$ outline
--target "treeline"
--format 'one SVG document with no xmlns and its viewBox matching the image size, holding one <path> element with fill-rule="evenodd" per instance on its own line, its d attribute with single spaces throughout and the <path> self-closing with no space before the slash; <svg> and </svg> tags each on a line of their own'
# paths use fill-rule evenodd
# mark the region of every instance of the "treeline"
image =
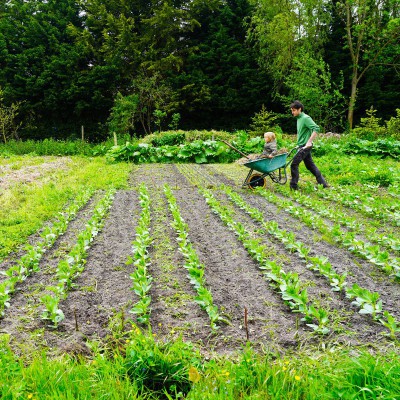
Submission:
<svg viewBox="0 0 400 400">
<path fill-rule="evenodd" d="M 248 128 L 252 117 L 263 108 L 274 114 L 283 130 L 294 131 L 294 123 L 287 111 L 292 99 L 301 99 L 307 106 L 306 111 L 328 131 L 343 131 L 354 126 L 372 105 L 377 111 L 377 116 L 386 120 L 396 114 L 400 92 L 400 78 L 397 72 L 400 61 L 400 4 L 394 0 L 318 0 L 296 1 L 271 0 L 267 2 L 252 0 L 166 0 L 162 2 L 137 0 L 10 0 L 0 3 L 0 125 L 3 142 L 10 138 L 41 139 L 45 137 L 70 138 L 81 135 L 81 126 L 90 140 L 103 140 L 111 132 L 123 133 L 130 132 L 140 136 L 162 129 L 218 129 L 231 130 Z"/>
</svg>

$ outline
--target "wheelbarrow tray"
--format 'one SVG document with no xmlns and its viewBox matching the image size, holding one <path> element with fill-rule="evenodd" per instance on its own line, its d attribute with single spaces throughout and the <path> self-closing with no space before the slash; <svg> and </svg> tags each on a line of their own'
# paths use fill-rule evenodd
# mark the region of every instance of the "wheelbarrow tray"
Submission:
<svg viewBox="0 0 400 400">
<path fill-rule="evenodd" d="M 278 169 L 286 166 L 286 162 L 288 153 L 284 153 L 271 158 L 263 158 L 250 161 L 243 164 L 246 167 L 264 174 L 268 174 Z"/>
</svg>

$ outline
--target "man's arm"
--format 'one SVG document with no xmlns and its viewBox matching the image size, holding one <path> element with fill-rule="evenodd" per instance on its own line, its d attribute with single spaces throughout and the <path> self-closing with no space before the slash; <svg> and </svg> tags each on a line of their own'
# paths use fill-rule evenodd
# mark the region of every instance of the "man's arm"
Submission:
<svg viewBox="0 0 400 400">
<path fill-rule="evenodd" d="M 308 116 L 308 117 L 306 121 L 308 127 L 312 132 L 312 133 L 305 146 L 303 147 L 307 148 L 311 147 L 314 139 L 317 137 L 319 130 L 320 132 L 320 127 L 313 121 L 311 117 Z"/>
<path fill-rule="evenodd" d="M 318 133 L 319 132 L 313 131 L 305 146 L 303 147 L 306 148 L 311 147 L 314 139 L 317 137 Z"/>
</svg>

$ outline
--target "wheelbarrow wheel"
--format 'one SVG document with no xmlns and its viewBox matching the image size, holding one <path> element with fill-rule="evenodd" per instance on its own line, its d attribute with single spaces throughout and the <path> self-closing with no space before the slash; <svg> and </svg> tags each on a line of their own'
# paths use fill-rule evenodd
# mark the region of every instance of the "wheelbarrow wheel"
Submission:
<svg viewBox="0 0 400 400">
<path fill-rule="evenodd" d="M 266 186 L 266 180 L 264 175 L 256 173 L 255 173 L 253 174 L 252 174 L 248 181 L 248 185 L 251 189 L 255 189 L 257 187 L 261 187 L 265 188 Z"/>
</svg>

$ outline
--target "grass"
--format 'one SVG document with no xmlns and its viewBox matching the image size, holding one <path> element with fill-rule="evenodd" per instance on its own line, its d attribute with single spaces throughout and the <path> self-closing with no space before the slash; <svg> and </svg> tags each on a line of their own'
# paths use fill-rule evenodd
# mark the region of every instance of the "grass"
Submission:
<svg viewBox="0 0 400 400">
<path fill-rule="evenodd" d="M 116 165 L 107 164 L 103 158 L 90 159 L 86 158 L 72 157 L 67 169 L 57 170 L 46 173 L 40 180 L 27 183 L 17 183 L 1 192 L 0 201 L 0 260 L 26 242 L 28 237 L 42 227 L 46 221 L 56 217 L 57 213 L 61 212 L 68 202 L 84 189 L 90 187 L 95 190 L 104 189 L 113 186 L 118 188 L 126 185 L 127 177 L 133 166 L 123 163 Z M 8 160 L 12 163 L 12 157 Z"/>
<path fill-rule="evenodd" d="M 132 329 L 116 340 L 105 343 L 91 343 L 92 355 L 88 357 L 65 355 L 53 358 L 43 353 L 18 357 L 9 348 L 7 335 L 0 337 L 1 346 L 0 359 L 0 398 L 5 399 L 98 399 L 102 398 L 123 399 L 225 399 L 290 399 L 294 400 L 319 399 L 399 399 L 400 379 L 400 362 L 394 348 L 374 355 L 369 348 L 355 350 L 343 346 L 298 351 L 294 354 L 278 355 L 267 351 L 263 354 L 257 353 L 249 345 L 235 355 L 206 359 L 193 344 L 178 339 L 173 341 L 158 341 L 150 331 L 142 331 L 132 324 Z"/>
</svg>

